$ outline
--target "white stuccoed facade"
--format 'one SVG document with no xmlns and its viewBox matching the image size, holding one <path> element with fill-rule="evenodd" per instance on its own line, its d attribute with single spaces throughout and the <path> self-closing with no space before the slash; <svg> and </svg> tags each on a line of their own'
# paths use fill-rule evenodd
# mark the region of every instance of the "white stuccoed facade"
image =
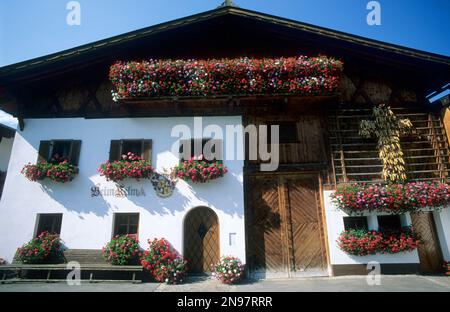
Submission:
<svg viewBox="0 0 450 312">
<path fill-rule="evenodd" d="M 446 261 L 450 261 L 450 208 L 442 210 L 438 212 L 433 212 L 436 225 L 436 228 L 439 239 L 444 260 Z"/>
<path fill-rule="evenodd" d="M 17 248 L 34 237 L 37 213 L 63 213 L 61 237 L 67 247 L 75 249 L 100 249 L 111 239 L 113 228 L 113 214 L 120 212 L 136 212 L 140 214 L 139 227 L 139 236 L 141 247 L 148 248 L 147 239 L 166 237 L 179 252 L 183 252 L 183 223 L 185 215 L 193 208 L 203 206 L 213 209 L 218 216 L 220 232 L 220 255 L 235 255 L 245 262 L 245 248 L 243 182 L 243 160 L 225 160 L 224 165 L 230 170 L 224 177 L 204 184 L 194 184 L 178 181 L 173 195 L 168 198 L 157 197 L 150 181 L 146 180 L 138 182 L 134 180 L 124 182 L 125 187 L 130 186 L 139 190 L 144 189 L 145 196 L 121 198 L 113 196 L 91 196 L 91 188 L 97 185 L 101 188 L 115 188 L 115 184 L 100 176 L 97 171 L 100 164 L 108 160 L 111 139 L 152 139 L 152 163 L 158 172 L 169 170 L 178 163 L 178 156 L 171 152 L 172 145 L 178 138 L 171 138 L 171 130 L 175 125 L 184 124 L 193 129 L 194 118 L 190 117 L 170 118 L 132 118 L 110 119 L 60 118 L 48 119 L 26 119 L 24 131 L 17 131 L 11 155 L 7 177 L 0 206 L 0 256 L 11 262 Z M 30 182 L 20 172 L 27 162 L 36 163 L 40 140 L 73 139 L 82 141 L 79 162 L 79 174 L 71 183 L 61 184 L 46 180 L 42 182 Z M 242 125 L 242 117 L 228 116 L 226 117 L 203 117 L 203 127 L 217 124 L 225 133 L 225 125 Z M 225 135 L 223 136 L 224 153 L 227 139 Z"/>
<path fill-rule="evenodd" d="M 404 252 L 396 254 L 379 254 L 364 256 L 353 256 L 346 253 L 339 248 L 336 241 L 339 237 L 341 233 L 345 230 L 343 218 L 348 215 L 333 204 L 330 195 L 335 191 L 323 191 L 327 224 L 327 230 L 330 258 L 331 265 L 354 264 L 366 264 L 373 261 L 382 264 L 392 264 L 396 263 L 413 264 L 419 264 L 420 261 L 417 249 L 411 252 Z M 438 212 L 434 212 L 434 218 L 436 223 L 436 227 L 443 256 L 446 261 L 450 261 L 450 208 L 446 208 Z M 378 226 L 377 213 L 366 213 L 362 215 L 368 217 L 368 228 L 371 230 L 378 230 Z M 411 226 L 411 218 L 408 213 L 401 216 L 402 226 Z"/>
<path fill-rule="evenodd" d="M 72 118 L 34 119 L 25 120 L 25 130 L 16 132 L 0 207 L 0 256 L 10 262 L 17 248 L 33 237 L 38 213 L 63 213 L 61 237 L 68 248 L 79 249 L 100 249 L 112 238 L 114 213 L 127 212 L 140 213 L 139 236 L 141 247 L 147 248 L 147 239 L 166 237 L 178 251 L 183 252 L 183 222 L 186 215 L 193 208 L 203 206 L 213 209 L 218 216 L 220 232 L 220 255 L 235 255 L 245 262 L 245 237 L 243 171 L 244 162 L 240 160 L 224 160 L 229 171 L 224 177 L 205 184 L 195 184 L 179 181 L 172 196 L 167 198 L 158 197 L 149 181 L 139 181 L 131 180 L 124 182 L 124 186 L 145 191 L 145 196 L 130 196 L 126 198 L 111 196 L 92 197 L 91 188 L 95 186 L 102 188 L 115 189 L 115 184 L 100 176 L 97 171 L 99 165 L 109 159 L 110 141 L 116 139 L 152 139 L 152 162 L 158 172 L 172 169 L 178 162 L 178 156 L 171 152 L 172 145 L 178 139 L 171 137 L 171 131 L 174 126 L 182 124 L 190 128 L 194 138 L 202 138 L 194 134 L 194 117 L 142 118 L 96 119 Z M 40 140 L 74 139 L 82 141 L 79 162 L 80 173 L 71 183 L 61 184 L 46 180 L 42 182 L 30 182 L 20 172 L 25 164 L 37 162 Z M 344 228 L 343 218 L 346 214 L 334 206 L 329 197 L 332 191 L 323 191 L 330 265 L 367 263 L 373 261 L 381 263 L 420 263 L 417 251 L 392 255 L 384 254 L 362 257 L 350 256 L 338 248 L 336 240 Z M 450 261 L 450 208 L 435 213 L 436 226 L 444 258 Z M 242 125 L 242 118 L 238 116 L 203 117 L 203 127 L 218 125 L 223 131 L 224 156 L 227 147 L 226 125 Z M 378 229 L 376 214 L 367 214 L 370 229 Z M 404 226 L 412 223 L 408 214 L 403 217 Z"/>
</svg>

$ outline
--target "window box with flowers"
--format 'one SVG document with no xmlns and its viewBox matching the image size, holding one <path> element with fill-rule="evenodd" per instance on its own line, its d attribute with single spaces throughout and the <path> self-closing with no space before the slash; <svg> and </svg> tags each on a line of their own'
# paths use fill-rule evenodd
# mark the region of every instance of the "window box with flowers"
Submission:
<svg viewBox="0 0 450 312">
<path fill-rule="evenodd" d="M 378 231 L 356 230 L 353 229 L 344 231 L 337 240 L 337 243 L 340 249 L 351 255 L 358 256 L 362 256 L 373 255 L 378 253 L 391 254 L 395 254 L 403 252 L 410 252 L 418 248 L 420 241 L 416 233 L 409 227 L 406 227 L 399 231 L 384 231 L 382 232 Z"/>
<path fill-rule="evenodd" d="M 247 58 L 192 60 L 152 60 L 137 62 L 118 62 L 110 67 L 109 78 L 116 90 L 113 94 L 113 100 L 136 98 L 170 96 L 207 96 L 230 95 L 273 94 L 323 95 L 336 93 L 339 87 L 340 76 L 343 69 L 342 62 L 333 58 L 322 56 L 310 57 L 301 56 L 297 57 L 273 58 Z"/>
<path fill-rule="evenodd" d="M 78 161 L 81 145 L 81 141 L 77 140 L 54 140 L 50 141 L 41 141 L 39 147 L 39 156 L 36 164 L 29 163 L 23 167 L 21 173 L 24 174 L 27 179 L 34 182 L 49 179 L 58 183 L 66 183 L 71 181 L 75 178 L 79 171 L 78 166 Z"/>
<path fill-rule="evenodd" d="M 102 250 L 103 256 L 106 261 L 114 265 L 126 265 L 133 264 L 139 261 L 140 251 L 139 243 L 135 236 L 136 235 L 116 235 Z"/>
<path fill-rule="evenodd" d="M 122 155 L 121 159 L 113 161 L 108 161 L 100 165 L 98 170 L 101 176 L 105 176 L 108 181 L 119 182 L 130 178 L 138 180 L 143 179 L 150 179 L 154 172 L 150 162 L 141 157 L 134 154 L 130 152 L 126 154 Z"/>
<path fill-rule="evenodd" d="M 218 160 L 209 161 L 204 158 L 202 154 L 198 157 L 194 157 L 191 159 L 183 161 L 173 169 L 172 175 L 177 178 L 178 178 L 195 183 L 206 183 L 210 181 L 224 176 L 228 171 L 227 167 L 223 165 L 222 161 Z"/>
<path fill-rule="evenodd" d="M 47 232 L 42 232 L 40 235 L 33 239 L 29 242 L 21 247 L 17 251 L 17 259 L 23 263 L 28 264 L 38 264 L 55 263 L 59 263 L 64 261 L 63 250 L 63 246 L 61 241 L 59 235 L 51 234 Z"/>
<path fill-rule="evenodd" d="M 28 163 L 30 164 L 25 165 L 21 172 L 21 173 L 25 175 L 27 179 L 34 182 L 43 180 L 48 179 L 58 183 L 66 183 L 72 181 L 78 173 L 79 171 L 78 167 L 71 164 L 69 160 L 65 158 L 60 158 L 57 156 L 50 160 L 50 162 L 45 162 L 34 164 Z"/>
<path fill-rule="evenodd" d="M 369 211 L 395 213 L 413 212 L 423 209 L 433 209 L 438 210 L 450 206 L 450 188 L 448 184 L 437 181 L 431 182 L 416 182 L 385 184 L 342 184 L 338 185 L 336 192 L 331 195 L 332 202 L 340 209 L 350 214 L 359 214 Z"/>
<path fill-rule="evenodd" d="M 149 246 L 148 250 L 144 251 L 141 260 L 142 267 L 149 272 L 155 280 L 161 283 L 174 284 L 182 283 L 186 272 L 186 265 L 187 263 L 182 257 L 170 244 L 165 238 L 159 239 L 155 238 L 154 240 L 148 240 Z"/>
</svg>

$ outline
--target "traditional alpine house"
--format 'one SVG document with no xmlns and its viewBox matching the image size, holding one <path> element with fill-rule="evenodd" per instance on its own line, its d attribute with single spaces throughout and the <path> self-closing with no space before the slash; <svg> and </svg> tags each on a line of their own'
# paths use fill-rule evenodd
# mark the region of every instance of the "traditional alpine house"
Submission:
<svg viewBox="0 0 450 312">
<path fill-rule="evenodd" d="M 0 68 L 0 107 L 18 118 L 19 122 L 0 206 L 0 255 L 11 262 L 18 247 L 43 231 L 59 234 L 68 250 L 100 250 L 114 235 L 135 234 L 145 249 L 147 238 L 164 237 L 189 261 L 192 272 L 204 272 L 223 255 L 235 255 L 245 261 L 250 275 L 264 277 L 325 276 L 367 273 L 367 263 L 378 262 L 383 273 L 435 272 L 440 270 L 444 260 L 450 260 L 450 216 L 446 183 L 450 167 L 447 112 L 440 104 L 431 105 L 425 97 L 450 81 L 450 58 L 381 42 L 232 6 L 226 5 L 213 10 L 142 29 L 32 60 Z M 217 128 L 225 133 L 227 126 L 279 125 L 279 164 L 275 171 L 260 171 L 268 158 L 249 159 L 249 140 L 234 140 L 231 136 L 215 137 Z M 179 124 L 192 131 L 189 142 L 212 142 L 222 162 L 213 171 L 214 181 L 200 181 L 178 165 L 186 160 L 173 151 Z M 121 155 L 131 153 L 150 163 L 157 173 L 148 179 L 120 179 L 106 167 L 99 173 L 99 165 L 121 160 Z M 46 171 L 42 177 L 36 163 L 55 164 L 55 157 L 62 157 L 73 165 L 63 174 Z M 246 144 L 246 160 L 225 157 L 229 148 L 239 149 Z M 381 232 L 399 230 L 412 225 L 415 232 L 381 237 Z M 422 203 L 420 195 L 428 191 L 438 194 Z M 351 245 L 363 237 L 373 245 Z M 181 170 L 176 179 L 168 173 L 177 166 Z M 364 210 L 365 193 L 374 205 Z M 416 196 L 422 207 L 405 201 Z M 397 194 L 406 194 L 401 203 L 396 206 Z M 272 136 L 260 131 L 260 141 Z M 176 80 L 186 73 L 186 80 L 177 84 Z M 194 129 L 200 119 L 202 124 L 201 132 Z M 402 182 L 392 184 L 387 191 L 384 184 L 394 181 Z M 376 200 L 384 193 L 382 204 Z M 191 151 L 190 155 L 200 157 L 199 153 Z"/>
</svg>

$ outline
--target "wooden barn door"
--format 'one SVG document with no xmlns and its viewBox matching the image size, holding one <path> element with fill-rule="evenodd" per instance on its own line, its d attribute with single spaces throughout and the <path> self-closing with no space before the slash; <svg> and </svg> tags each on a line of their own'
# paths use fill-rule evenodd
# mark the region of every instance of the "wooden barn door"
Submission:
<svg viewBox="0 0 450 312">
<path fill-rule="evenodd" d="M 253 176 L 248 178 L 247 205 L 247 249 L 249 269 L 253 275 L 289 277 L 298 276 L 304 276 L 327 275 L 325 244 L 320 205 L 318 176 L 310 174 L 293 175 Z"/>
<path fill-rule="evenodd" d="M 434 219 L 432 212 L 411 213 L 412 225 L 415 230 L 419 234 L 421 242 L 418 249 L 421 267 L 421 271 L 424 273 L 437 273 L 442 271 L 443 258 L 440 247 L 439 241 L 436 230 Z"/>
<path fill-rule="evenodd" d="M 186 217 L 184 223 L 184 256 L 188 261 L 188 267 L 190 272 L 197 273 L 211 272 L 211 266 L 217 263 L 220 257 L 219 230 L 218 218 L 214 211 L 206 207 L 198 207 L 190 211 Z"/>
<path fill-rule="evenodd" d="M 288 272 L 287 268 L 288 264 L 288 260 L 283 247 L 283 242 L 285 241 L 282 218 L 279 204 L 280 198 L 279 182 L 277 177 L 270 177 L 253 177 L 249 178 L 247 192 L 248 196 L 247 201 L 247 215 L 246 219 L 247 239 L 247 261 L 253 274 L 264 274 L 269 271 L 272 274 L 286 276 Z"/>
<path fill-rule="evenodd" d="M 301 176 L 293 178 L 289 178 L 285 180 L 285 186 L 287 191 L 288 203 L 287 218 L 288 216 L 288 234 L 292 242 L 292 251 L 290 252 L 291 262 L 291 275 L 295 276 L 310 275 L 327 275 L 326 257 L 324 231 L 322 220 L 322 214 L 320 208 L 320 198 L 318 180 L 317 176 Z"/>
</svg>

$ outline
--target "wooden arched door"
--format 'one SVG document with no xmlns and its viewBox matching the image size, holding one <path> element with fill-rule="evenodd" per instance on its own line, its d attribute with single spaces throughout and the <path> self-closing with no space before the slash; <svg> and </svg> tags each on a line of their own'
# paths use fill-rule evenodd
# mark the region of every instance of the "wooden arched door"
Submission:
<svg viewBox="0 0 450 312">
<path fill-rule="evenodd" d="M 184 257 L 187 258 L 189 271 L 193 273 L 198 273 L 211 272 L 211 266 L 218 262 L 220 257 L 219 230 L 218 217 L 212 209 L 205 207 L 199 207 L 191 210 L 185 218 L 184 225 Z"/>
</svg>

